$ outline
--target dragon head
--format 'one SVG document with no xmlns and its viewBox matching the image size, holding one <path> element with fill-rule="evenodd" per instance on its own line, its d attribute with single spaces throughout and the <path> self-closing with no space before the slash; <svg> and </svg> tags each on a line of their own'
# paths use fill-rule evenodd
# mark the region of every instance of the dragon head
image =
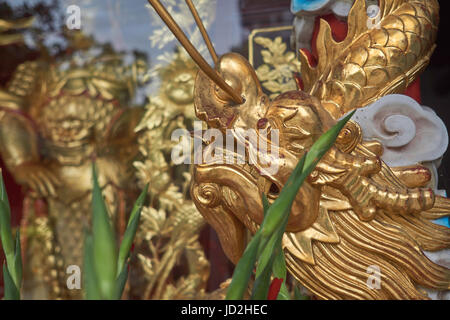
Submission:
<svg viewBox="0 0 450 320">
<path fill-rule="evenodd" d="M 271 101 L 263 92 L 254 70 L 245 58 L 233 53 L 226 54 L 217 60 L 215 70 L 209 70 L 196 55 L 193 47 L 186 46 L 203 67 L 196 79 L 194 94 L 195 112 L 210 127 L 225 133 L 232 128 L 233 146 L 244 146 L 245 154 L 233 151 L 226 146 L 210 143 L 203 150 L 204 155 L 223 148 L 228 161 L 219 161 L 215 158 L 195 165 L 191 189 L 192 199 L 204 218 L 216 230 L 225 253 L 236 264 L 243 253 L 246 243 L 247 229 L 255 233 L 263 219 L 261 193 L 267 194 L 270 202 L 275 200 L 298 161 L 319 137 L 349 110 L 366 105 L 381 96 L 401 90 L 423 67 L 432 49 L 432 37 L 424 38 L 420 48 L 404 45 L 405 41 L 414 41 L 410 28 L 417 32 L 434 30 L 434 24 L 428 29 L 414 28 L 414 23 L 428 23 L 435 20 L 436 1 L 381 0 L 382 19 L 379 29 L 370 29 L 359 21 L 366 13 L 364 0 L 357 0 L 349 14 L 349 32 L 346 40 L 338 44 L 332 40 L 330 31 L 324 23 L 319 34 L 318 51 L 323 57 L 315 69 L 310 65 L 303 54 L 302 61 L 307 90 L 286 92 Z M 426 257 L 422 250 L 438 250 L 450 246 L 450 234 L 448 229 L 434 224 L 429 220 L 448 215 L 450 204 L 446 198 L 435 197 L 432 190 L 424 188 L 430 175 L 421 175 L 411 180 L 405 172 L 397 177 L 393 170 L 379 159 L 383 149 L 377 141 L 363 141 L 360 127 L 354 122 L 349 122 L 340 135 L 335 145 L 328 151 L 302 186 L 294 201 L 283 242 L 287 268 L 295 278 L 321 299 L 388 299 L 427 298 L 415 285 L 444 289 L 449 289 L 448 269 L 435 264 Z M 257 131 L 258 140 L 267 143 L 277 156 L 268 160 L 277 164 L 275 172 L 268 172 L 262 160 L 265 156 L 252 141 L 240 133 L 246 130 Z M 381 269 L 382 288 L 376 291 L 367 286 L 368 271 L 374 264 Z M 177 29 L 156 0 L 149 1 L 181 40 L 181 31 Z M 228 86 L 241 100 L 222 90 Z M 411 175 L 428 170 L 418 165 Z M 217 75 L 227 84 L 218 86 Z M 428 15 L 431 19 L 420 19 Z M 403 38 L 398 32 L 406 33 Z"/>
<path fill-rule="evenodd" d="M 323 298 L 389 298 L 396 297 L 425 298 L 412 283 L 444 288 L 448 287 L 447 270 L 431 263 L 417 247 L 427 250 L 441 248 L 449 245 L 449 231 L 433 224 L 428 219 L 448 214 L 446 198 L 436 199 L 431 189 L 409 189 L 379 157 L 382 153 L 382 146 L 376 141 L 363 141 L 360 127 L 354 122 L 349 122 L 334 145 L 301 188 L 295 199 L 283 241 L 288 268 L 298 281 Z M 278 149 L 278 171 L 267 175 L 262 164 L 250 161 L 253 147 L 237 134 L 233 135 L 237 144 L 242 143 L 246 149 L 244 161 L 240 163 L 238 154 L 233 152 L 234 162 L 206 162 L 195 165 L 191 191 L 194 203 L 207 221 L 216 231 L 226 255 L 236 264 L 246 245 L 246 229 L 255 233 L 263 219 L 261 193 L 265 193 L 271 203 L 275 200 L 298 161 L 312 145 L 315 140 L 336 122 L 318 99 L 302 91 L 285 92 L 272 101 L 263 93 L 253 70 L 244 58 L 236 54 L 226 54 L 220 60 L 216 69 L 224 78 L 246 101 L 240 105 L 234 105 L 220 89 L 200 71 L 195 84 L 195 108 L 197 115 L 209 125 L 224 132 L 228 129 L 267 130 L 270 147 Z M 386 289 L 376 294 L 362 287 L 361 270 L 370 266 L 376 260 L 393 278 L 386 279 Z M 338 266 L 342 258 L 356 264 L 356 269 L 349 268 L 347 274 Z M 406 277 L 410 284 L 400 289 L 394 283 Z M 415 187 L 426 186 L 428 174 L 424 179 L 415 179 Z M 354 282 L 350 290 L 338 293 L 346 281 Z M 409 225 L 405 229 L 403 218 L 422 229 L 419 233 Z M 425 270 L 433 275 L 429 277 L 417 277 L 416 273 Z M 394 264 L 390 260 L 394 252 L 401 256 Z M 420 261 L 422 267 L 409 263 L 407 259 Z M 278 131 L 279 140 L 271 139 L 274 129 Z M 433 241 L 425 241 L 425 234 L 434 236 Z M 207 145 L 203 153 L 210 153 L 212 145 Z M 331 280 L 326 280 L 330 272 L 335 272 Z M 325 255 L 333 250 L 337 251 L 336 255 Z M 418 166 L 419 172 L 428 170 Z M 360 290 L 357 295 L 351 290 Z M 360 252 L 352 257 L 352 252 Z"/>
</svg>

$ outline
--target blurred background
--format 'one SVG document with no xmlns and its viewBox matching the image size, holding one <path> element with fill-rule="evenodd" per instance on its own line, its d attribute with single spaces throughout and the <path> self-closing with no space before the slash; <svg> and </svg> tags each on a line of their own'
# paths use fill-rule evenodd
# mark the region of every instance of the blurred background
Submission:
<svg viewBox="0 0 450 320">
<path fill-rule="evenodd" d="M 84 49 L 94 44 L 103 50 L 120 54 L 124 61 L 130 63 L 137 57 L 146 61 L 148 70 L 146 74 L 144 84 L 139 86 L 132 102 L 132 106 L 144 106 L 149 104 L 153 97 L 157 96 L 161 86 L 161 70 L 172 62 L 178 43 L 149 6 L 147 1 L 107 0 L 102 1 L 86 0 L 9 0 L 0 2 L 0 20 L 15 21 L 28 17 L 35 17 L 32 26 L 18 30 L 23 35 L 23 41 L 0 46 L 0 87 L 4 87 L 10 82 L 17 67 L 25 62 L 46 60 L 56 64 L 73 57 L 80 48 Z M 238 52 L 248 57 L 248 36 L 252 30 L 259 28 L 291 25 L 293 16 L 289 9 L 290 0 L 218 0 L 208 1 L 200 0 L 195 2 L 219 55 L 231 51 Z M 232 275 L 233 265 L 225 258 L 214 231 L 209 226 L 203 226 L 199 236 L 201 245 L 210 264 L 210 274 L 206 287 L 207 291 L 212 291 L 218 288 L 221 283 Z M 189 11 L 184 1 L 164 0 L 164 4 L 170 7 L 175 19 L 183 28 L 191 40 L 209 62 L 212 62 L 203 43 Z M 12 221 L 15 226 L 21 225 L 25 189 L 17 184 L 0 158 L 0 164 L 6 184 L 13 212 Z M 67 31 L 66 24 L 73 4 L 80 9 L 80 25 L 81 37 Z M 285 33 L 284 40 L 289 41 L 289 33 Z M 16 30 L 7 30 L 6 33 L 18 32 Z"/>
<path fill-rule="evenodd" d="M 71 54 L 87 38 L 75 39 L 65 31 L 68 6 L 76 5 L 80 8 L 82 33 L 92 41 L 114 52 L 122 54 L 125 60 L 132 61 L 137 55 L 147 62 L 148 70 L 145 81 L 138 89 L 132 104 L 141 106 L 148 104 L 152 96 L 157 95 L 161 82 L 158 71 L 171 62 L 171 56 L 166 53 L 174 53 L 178 43 L 174 39 L 167 31 L 145 0 L 27 0 L 0 0 L 0 19 L 13 20 L 34 16 L 35 20 L 31 27 L 23 30 L 24 42 L 0 46 L 0 88 L 8 83 L 17 67 L 24 62 L 42 59 L 58 61 Z M 248 38 L 252 30 L 260 28 L 291 25 L 293 18 L 290 8 L 290 0 L 215 0 L 202 2 L 200 11 L 219 55 L 234 50 L 248 57 Z M 437 47 L 430 64 L 421 78 L 422 104 L 431 107 L 449 127 L 450 123 L 450 47 L 448 36 L 450 21 L 445 17 L 450 11 L 449 1 L 441 1 L 441 22 Z M 211 291 L 217 289 L 220 283 L 231 276 L 232 266 L 224 256 L 213 230 L 204 226 L 200 235 L 200 241 L 211 266 L 207 289 Z M 209 58 L 198 34 L 194 29 L 189 29 L 193 22 L 189 20 L 190 14 L 183 0 L 167 0 L 162 2 L 173 6 L 176 13 L 175 19 L 184 23 L 188 34 L 199 49 Z M 8 172 L 4 171 L 7 188 L 13 212 L 13 224 L 18 225 L 21 219 L 23 192 Z M 444 157 L 440 170 L 440 188 L 450 190 L 450 159 L 448 154 Z M 288 42 L 289 34 L 283 38 Z M 0 162 L 1 167 L 5 169 L 4 164 Z"/>
</svg>

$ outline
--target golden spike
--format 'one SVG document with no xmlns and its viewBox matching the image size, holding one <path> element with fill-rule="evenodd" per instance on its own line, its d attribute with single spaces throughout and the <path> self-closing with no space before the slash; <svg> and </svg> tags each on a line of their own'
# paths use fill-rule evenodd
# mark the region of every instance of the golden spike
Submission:
<svg viewBox="0 0 450 320">
<path fill-rule="evenodd" d="M 185 0 L 190 10 L 199 29 L 205 42 L 213 60 L 214 64 L 217 64 L 218 58 L 216 52 L 208 34 L 202 21 L 192 1 L 193 0 Z"/>
<path fill-rule="evenodd" d="M 241 104 L 244 103 L 244 99 L 240 95 L 236 93 L 232 87 L 227 84 L 223 78 L 219 75 L 217 71 L 212 68 L 195 48 L 167 10 L 163 7 L 159 0 L 148 0 L 158 14 L 179 41 L 199 67 L 213 82 L 229 95 L 232 100 L 237 104 Z"/>
</svg>

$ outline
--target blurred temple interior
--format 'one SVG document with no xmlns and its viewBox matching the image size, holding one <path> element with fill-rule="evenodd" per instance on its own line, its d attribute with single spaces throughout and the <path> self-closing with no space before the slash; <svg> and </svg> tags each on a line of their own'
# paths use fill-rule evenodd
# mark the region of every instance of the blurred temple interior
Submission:
<svg viewBox="0 0 450 320">
<path fill-rule="evenodd" d="M 149 202 L 143 212 L 143 223 L 138 231 L 130 274 L 132 279 L 125 289 L 129 299 L 202 299 L 215 292 L 219 293 L 222 283 L 232 276 L 234 266 L 226 257 L 214 229 L 206 224 L 196 210 L 189 193 L 190 169 L 188 165 L 174 166 L 170 160 L 170 131 L 179 127 L 192 130 L 195 117 L 193 106 L 193 84 L 198 70 L 146 1 L 108 0 L 7 0 L 0 3 L 0 88 L 23 96 L 28 109 L 25 118 L 30 129 L 19 138 L 24 144 L 23 148 L 1 152 L 0 165 L 11 205 L 13 227 L 34 227 L 33 232 L 27 235 L 25 252 L 43 250 L 40 256 L 26 253 L 24 258 L 30 270 L 24 270 L 24 296 L 30 298 L 82 298 L 79 294 L 59 289 L 59 284 L 64 282 L 66 264 L 81 264 L 83 228 L 89 223 L 89 188 L 83 185 L 92 158 L 104 164 L 105 171 L 100 170 L 100 182 L 118 234 L 123 234 L 127 214 L 145 184 L 150 181 Z M 295 52 L 291 42 L 291 29 L 294 19 L 290 0 L 195 0 L 196 5 L 219 55 L 232 51 L 251 58 L 255 67 L 264 64 L 263 42 L 248 40 L 271 34 L 272 40 L 278 35 L 287 46 L 286 52 Z M 436 49 L 416 88 L 416 97 L 423 105 L 431 107 L 446 125 L 450 125 L 450 47 L 448 43 L 449 21 L 441 12 L 449 12 L 448 1 L 440 1 L 441 19 Z M 209 63 L 213 62 L 183 0 L 164 0 L 185 32 Z M 45 183 L 37 195 L 30 186 L 41 187 L 29 176 L 39 171 L 36 176 L 59 174 L 56 178 L 64 185 L 55 191 Z M 450 191 L 450 158 L 446 153 L 438 170 L 440 189 Z M 36 167 L 16 166 L 13 157 L 4 156 L 8 153 L 40 160 Z M 80 9 L 81 24 L 78 30 L 67 29 L 68 19 L 74 12 L 73 5 Z M 347 30 L 333 17 L 328 17 L 336 27 L 336 38 L 345 37 Z M 33 273 L 37 269 L 42 280 L 27 278 L 26 272 Z M 263 87 L 269 95 L 283 90 L 279 88 Z M 85 71 L 95 75 L 93 79 L 80 76 Z M 41 91 L 32 89 L 37 83 L 43 83 Z M 93 146 L 85 147 L 84 142 L 89 140 Z M 25 170 L 22 175 L 10 169 Z M 176 231 L 180 238 L 176 240 L 172 234 Z"/>
</svg>

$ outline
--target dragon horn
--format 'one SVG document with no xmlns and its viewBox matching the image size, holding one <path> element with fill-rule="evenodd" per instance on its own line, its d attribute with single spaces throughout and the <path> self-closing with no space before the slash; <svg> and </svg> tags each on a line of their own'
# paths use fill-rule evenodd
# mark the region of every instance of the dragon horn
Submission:
<svg viewBox="0 0 450 320">
<path fill-rule="evenodd" d="M 244 99 L 230 86 L 226 83 L 224 79 L 219 75 L 217 71 L 212 68 L 195 48 L 184 33 L 179 26 L 174 20 L 170 14 L 164 7 L 159 0 L 147 0 L 152 6 L 174 35 L 203 72 L 219 87 L 228 94 L 235 104 L 240 104 L 244 103 Z"/>
<path fill-rule="evenodd" d="M 206 44 L 215 65 L 218 61 L 218 57 L 213 45 L 208 34 L 202 21 L 192 1 L 193 0 L 185 0 L 190 10 L 199 29 Z"/>
</svg>

